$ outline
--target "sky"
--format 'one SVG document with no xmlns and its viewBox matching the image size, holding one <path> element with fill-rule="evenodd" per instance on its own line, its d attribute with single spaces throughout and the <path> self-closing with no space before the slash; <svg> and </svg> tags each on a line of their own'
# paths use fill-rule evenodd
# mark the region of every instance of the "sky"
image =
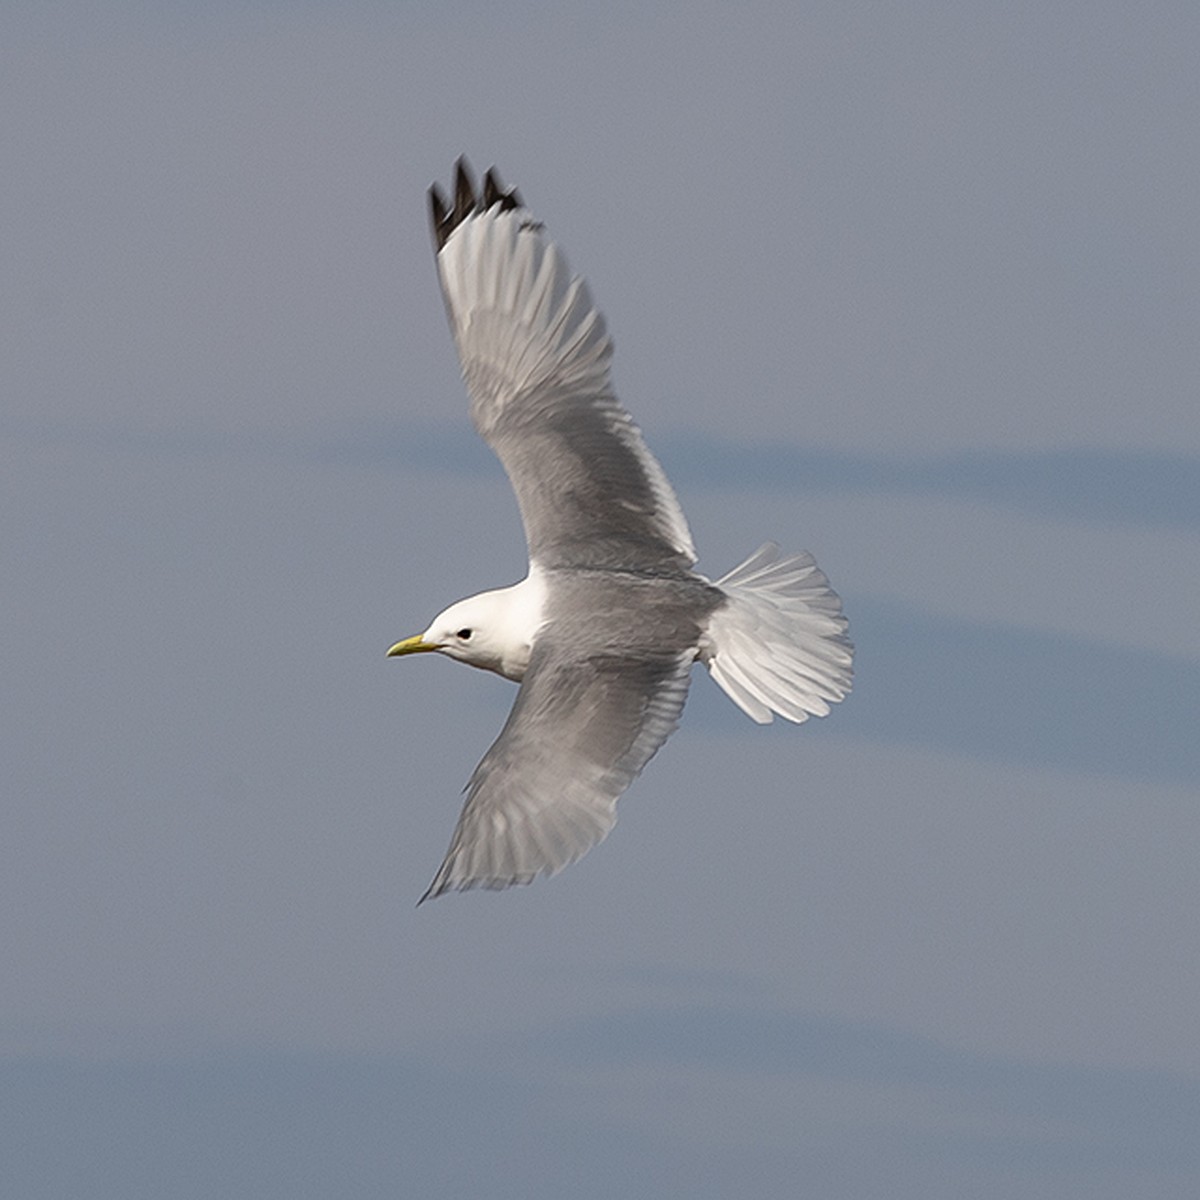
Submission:
<svg viewBox="0 0 1200 1200">
<path fill-rule="evenodd" d="M 28 1200 L 454 1196 L 708 1199 L 746 1194 L 843 1200 L 1190 1200 L 1200 1189 L 1200 877 L 1200 627 L 1198 10 L 1185 3 L 664 3 L 157 3 L 117 0 L 0 9 L 0 573 L 3 579 L 3 830 L 0 851 L 0 1184 Z M 505 476 L 473 433 L 432 265 L 424 191 L 463 154 L 502 171 L 587 277 L 616 341 L 616 387 L 676 485 L 707 572 L 717 577 L 768 539 L 813 552 L 843 597 L 857 649 L 855 693 L 823 721 L 755 727 L 698 670 L 682 727 L 627 793 L 610 839 L 554 880 L 415 906 L 446 850 L 466 779 L 506 717 L 513 685 L 448 662 L 383 657 L 453 599 L 524 575 L 524 540 Z"/>
</svg>

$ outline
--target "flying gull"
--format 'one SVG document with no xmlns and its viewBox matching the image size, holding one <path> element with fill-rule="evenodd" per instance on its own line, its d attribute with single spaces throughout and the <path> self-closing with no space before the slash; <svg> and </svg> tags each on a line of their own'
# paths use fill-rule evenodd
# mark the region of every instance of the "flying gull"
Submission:
<svg viewBox="0 0 1200 1200">
<path fill-rule="evenodd" d="M 457 161 L 453 201 L 434 184 L 429 193 L 438 272 L 477 431 L 500 458 L 515 491 L 528 545 L 529 571 L 521 583 L 460 600 L 438 615 L 424 632 L 393 645 L 389 657 L 434 651 L 521 683 L 505 727 L 473 773 L 448 853 L 422 901 L 450 890 L 506 887 L 556 873 L 605 837 L 615 822 L 617 800 L 677 726 L 696 659 L 751 720 L 767 724 L 775 714 L 797 723 L 825 713 L 850 690 L 852 649 L 840 600 L 810 554 L 786 555 L 769 542 L 715 583 L 691 569 L 697 559 L 686 520 L 665 474 L 614 393 L 610 377 L 612 344 L 583 279 L 572 275 L 561 250 L 492 168 L 478 191 L 465 158 Z"/>
</svg>

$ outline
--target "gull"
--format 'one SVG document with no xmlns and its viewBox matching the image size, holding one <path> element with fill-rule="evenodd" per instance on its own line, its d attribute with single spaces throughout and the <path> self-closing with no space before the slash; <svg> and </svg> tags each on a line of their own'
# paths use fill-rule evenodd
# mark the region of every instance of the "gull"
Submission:
<svg viewBox="0 0 1200 1200">
<path fill-rule="evenodd" d="M 694 662 L 700 661 L 735 704 L 757 723 L 824 715 L 850 691 L 853 653 L 840 600 L 809 553 L 785 554 L 770 542 L 715 582 L 692 570 L 697 558 L 686 520 L 666 475 L 615 394 L 610 376 L 613 345 L 587 288 L 514 189 L 506 190 L 493 167 L 478 190 L 466 159 L 457 160 L 452 201 L 434 183 L 429 192 L 437 270 L 476 429 L 500 459 L 516 495 L 528 547 L 528 571 L 522 582 L 460 600 L 441 612 L 423 633 L 395 643 L 388 656 L 435 652 L 521 684 L 504 729 L 474 770 L 446 858 L 420 902 L 452 890 L 507 887 L 559 872 L 604 838 L 615 824 L 617 801 L 680 722 Z"/>
</svg>

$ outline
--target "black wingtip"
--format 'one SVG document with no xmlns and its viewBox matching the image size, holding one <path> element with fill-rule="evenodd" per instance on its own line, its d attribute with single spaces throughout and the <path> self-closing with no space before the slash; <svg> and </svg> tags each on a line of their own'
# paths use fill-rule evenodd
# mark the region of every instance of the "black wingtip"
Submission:
<svg viewBox="0 0 1200 1200">
<path fill-rule="evenodd" d="M 447 201 L 439 186 L 435 183 L 429 188 L 430 216 L 432 229 L 437 247 L 440 252 L 453 227 L 450 219 L 449 206 Z"/>
<path fill-rule="evenodd" d="M 498 204 L 502 211 L 510 211 L 524 206 L 520 196 L 516 189 L 505 190 L 495 167 L 491 167 L 485 174 L 484 181 L 483 212 Z"/>
<path fill-rule="evenodd" d="M 417 902 L 416 907 L 420 907 L 430 900 L 435 899 L 446 892 L 448 888 L 442 878 L 442 871 L 440 868 L 431 883 L 424 893 Z"/>
<path fill-rule="evenodd" d="M 455 227 L 475 211 L 478 203 L 476 189 L 472 172 L 468 161 L 465 156 L 460 156 L 455 165 L 455 197 L 453 215 Z"/>
<path fill-rule="evenodd" d="M 482 195 L 477 189 L 469 162 L 464 154 L 455 162 L 454 181 L 454 197 L 452 205 L 436 182 L 430 186 L 429 193 L 431 226 L 437 252 L 440 252 L 456 228 L 473 214 L 485 212 L 498 204 L 502 212 L 525 207 L 517 189 L 505 189 L 495 168 L 489 168 L 484 177 Z"/>
</svg>

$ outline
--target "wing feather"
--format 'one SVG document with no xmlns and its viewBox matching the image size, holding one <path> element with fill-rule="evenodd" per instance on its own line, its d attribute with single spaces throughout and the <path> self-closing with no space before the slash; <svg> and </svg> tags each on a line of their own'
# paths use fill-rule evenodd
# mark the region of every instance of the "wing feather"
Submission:
<svg viewBox="0 0 1200 1200">
<path fill-rule="evenodd" d="M 466 790 L 466 801 L 445 860 L 421 902 L 448 891 L 484 887 L 496 889 L 530 882 L 540 874 L 556 874 L 604 838 L 615 823 L 616 801 L 676 727 L 686 699 L 694 651 L 625 657 L 602 653 L 582 656 L 540 637 L 506 725 L 473 774 Z"/>
<path fill-rule="evenodd" d="M 583 278 L 573 275 L 563 254 L 512 192 L 505 192 L 493 170 L 487 174 L 483 198 L 477 200 L 468 167 L 459 160 L 453 211 L 436 188 L 430 191 L 439 276 L 478 431 L 500 457 L 517 495 L 531 555 L 541 566 L 589 566 L 677 573 L 694 564 L 695 554 L 687 524 L 669 481 L 611 387 L 612 343 Z"/>
</svg>

